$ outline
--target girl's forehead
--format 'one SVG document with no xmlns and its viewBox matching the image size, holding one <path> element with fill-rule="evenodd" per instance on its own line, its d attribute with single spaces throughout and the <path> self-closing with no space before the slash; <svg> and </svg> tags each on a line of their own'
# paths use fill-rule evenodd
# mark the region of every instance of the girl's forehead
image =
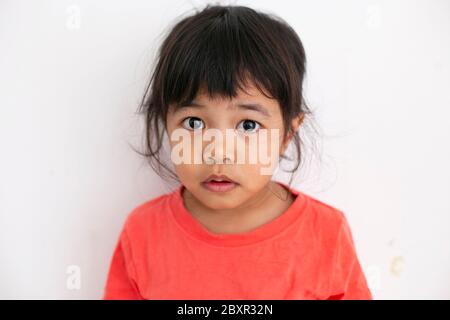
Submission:
<svg viewBox="0 0 450 320">
<path fill-rule="evenodd" d="M 218 107 L 225 110 L 235 110 L 239 109 L 243 110 L 247 109 L 258 111 L 262 115 L 266 117 L 270 117 L 281 111 L 277 100 L 271 96 L 266 89 L 256 85 L 251 81 L 247 80 L 243 83 L 242 83 L 236 87 L 236 95 L 232 97 L 225 94 L 217 93 L 216 92 L 210 93 L 204 83 L 199 87 L 196 93 L 191 100 L 185 100 L 172 103 L 169 107 L 169 114 L 188 110 L 194 107 L 199 110 L 209 110 L 213 108 L 217 110 Z"/>
<path fill-rule="evenodd" d="M 198 90 L 198 92 L 192 101 L 186 101 L 187 104 L 192 103 L 207 105 L 218 105 L 216 104 L 233 105 L 242 103 L 253 104 L 261 104 L 266 106 L 267 108 L 276 107 L 277 103 L 276 99 L 270 97 L 267 93 L 263 94 L 258 88 L 253 85 L 246 85 L 243 89 L 237 88 L 236 96 L 232 97 L 224 96 L 217 94 L 214 96 L 210 96 L 208 92 L 204 87 Z"/>
</svg>

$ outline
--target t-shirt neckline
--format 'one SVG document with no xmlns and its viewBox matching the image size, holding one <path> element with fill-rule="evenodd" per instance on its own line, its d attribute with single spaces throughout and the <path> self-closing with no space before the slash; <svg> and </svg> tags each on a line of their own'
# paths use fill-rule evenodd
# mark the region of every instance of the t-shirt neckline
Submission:
<svg viewBox="0 0 450 320">
<path fill-rule="evenodd" d="M 306 204 L 307 199 L 304 194 L 282 182 L 275 181 L 293 194 L 295 199 L 291 206 L 280 215 L 274 219 L 252 230 L 243 233 L 223 234 L 215 233 L 209 230 L 193 217 L 184 204 L 182 193 L 185 187 L 182 183 L 169 198 L 172 216 L 183 230 L 195 238 L 213 245 L 222 246 L 242 246 L 262 241 L 273 237 L 282 232 L 288 227 L 293 224 L 296 219 L 301 215 Z"/>
</svg>

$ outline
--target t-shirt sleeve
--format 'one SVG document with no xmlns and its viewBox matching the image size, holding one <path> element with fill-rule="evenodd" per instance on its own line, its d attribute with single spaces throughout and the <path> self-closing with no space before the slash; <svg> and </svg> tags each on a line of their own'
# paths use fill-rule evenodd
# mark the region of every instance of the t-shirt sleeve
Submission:
<svg viewBox="0 0 450 320">
<path fill-rule="evenodd" d="M 337 238 L 333 261 L 330 290 L 329 300 L 374 300 L 370 290 L 358 258 L 352 234 L 347 220 L 344 214 L 341 212 L 342 218 L 340 227 Z"/>
<path fill-rule="evenodd" d="M 143 299 L 139 292 L 136 278 L 136 274 L 131 255 L 129 238 L 128 238 L 125 227 L 124 227 L 121 232 L 113 253 L 108 272 L 106 283 L 104 287 L 103 300 L 139 300 Z"/>
</svg>

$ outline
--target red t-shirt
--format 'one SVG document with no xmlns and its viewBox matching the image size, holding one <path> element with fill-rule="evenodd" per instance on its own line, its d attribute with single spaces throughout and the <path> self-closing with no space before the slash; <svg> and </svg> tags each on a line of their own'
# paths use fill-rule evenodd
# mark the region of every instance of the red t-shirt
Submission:
<svg viewBox="0 0 450 320">
<path fill-rule="evenodd" d="M 281 299 L 373 299 L 359 261 L 347 219 L 341 211 L 295 189 L 290 189 L 296 198 L 292 205 L 281 215 L 261 226 L 246 233 L 236 234 L 219 234 L 210 232 L 191 215 L 184 206 L 182 195 L 184 186 L 180 185 L 176 190 L 148 201 L 136 207 L 127 217 L 112 256 L 102 299 Z M 287 184 L 279 183 L 288 189 Z"/>
</svg>

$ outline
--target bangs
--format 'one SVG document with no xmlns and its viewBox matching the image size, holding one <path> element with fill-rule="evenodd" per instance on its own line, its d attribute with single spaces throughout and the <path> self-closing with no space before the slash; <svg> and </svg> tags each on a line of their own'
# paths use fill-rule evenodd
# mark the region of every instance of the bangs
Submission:
<svg viewBox="0 0 450 320">
<path fill-rule="evenodd" d="M 212 7 L 204 10 L 201 17 L 189 17 L 179 22 L 163 45 L 160 52 L 163 63 L 160 70 L 165 75 L 159 78 L 163 81 L 161 88 L 161 100 L 164 110 L 171 104 L 176 109 L 181 105 L 191 102 L 201 89 L 211 98 L 221 97 L 236 98 L 238 89 L 244 91 L 248 84 L 252 84 L 267 97 L 276 99 L 283 103 L 287 102 L 289 87 L 289 71 L 288 64 L 292 63 L 280 44 L 281 38 L 276 38 L 276 33 L 278 21 L 269 18 L 248 8 L 242 7 Z"/>
</svg>

